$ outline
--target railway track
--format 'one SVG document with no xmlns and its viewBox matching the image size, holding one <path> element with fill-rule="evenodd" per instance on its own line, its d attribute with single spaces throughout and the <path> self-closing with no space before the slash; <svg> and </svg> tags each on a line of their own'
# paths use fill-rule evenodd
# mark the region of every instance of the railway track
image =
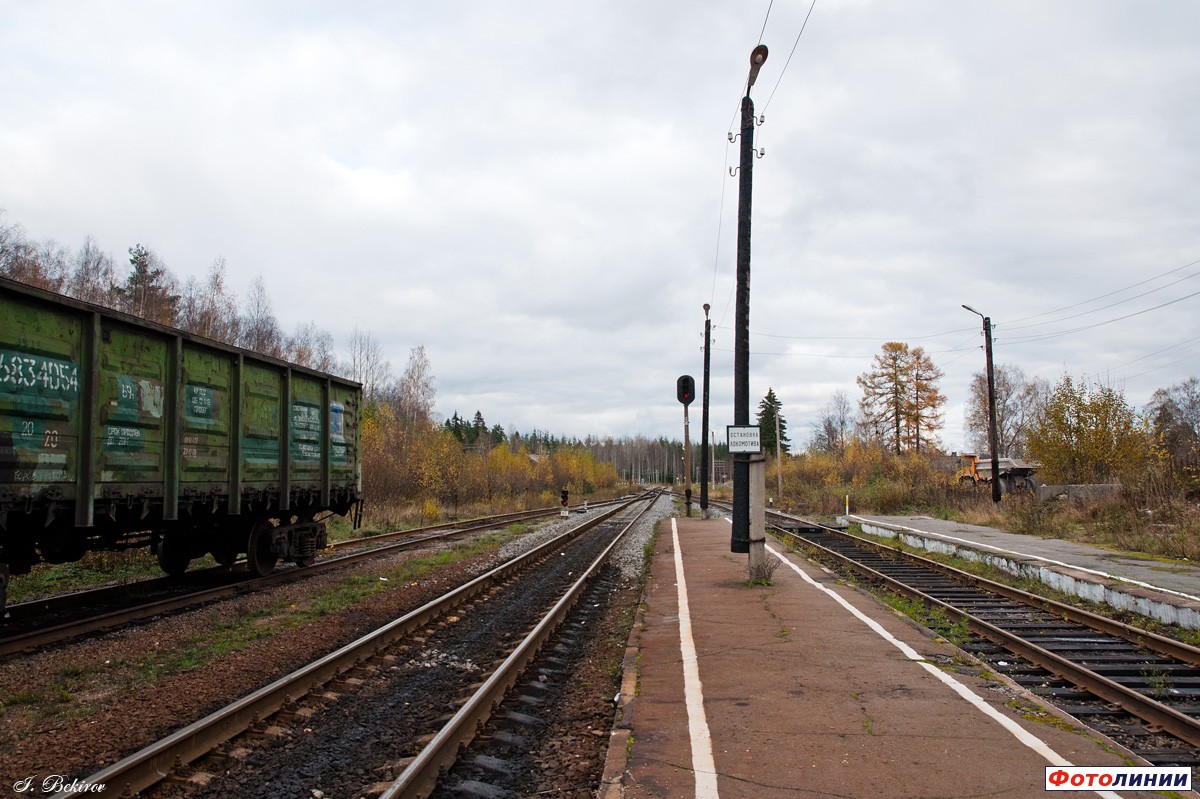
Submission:
<svg viewBox="0 0 1200 799">
<path fill-rule="evenodd" d="M 346 567 L 362 561 L 431 543 L 489 530 L 519 521 L 550 517 L 560 513 L 557 508 L 503 514 L 338 542 L 328 547 L 326 551 L 347 553 L 324 558 L 308 567 L 284 569 L 262 577 L 224 567 L 194 570 L 178 578 L 163 577 L 60 595 L 8 606 L 4 625 L 0 627 L 0 657 L 75 638 L 272 586 L 290 582 Z M 601 503 L 593 508 L 604 508 L 609 503 Z"/>
<path fill-rule="evenodd" d="M 966 625 L 973 637 L 964 647 L 1016 682 L 1155 764 L 1200 767 L 1200 649 L 1067 605 L 1030 594 L 882 544 L 781 514 L 770 514 L 775 530 L 819 558 L 866 580 L 937 609 L 951 622 Z"/>
<path fill-rule="evenodd" d="M 151 789 L 156 796 L 307 795 L 318 786 L 327 795 L 427 796 L 440 770 L 447 766 L 568 613 L 625 532 L 654 504 L 654 494 L 590 516 L 578 526 L 383 627 L 80 781 L 137 793 Z"/>
</svg>

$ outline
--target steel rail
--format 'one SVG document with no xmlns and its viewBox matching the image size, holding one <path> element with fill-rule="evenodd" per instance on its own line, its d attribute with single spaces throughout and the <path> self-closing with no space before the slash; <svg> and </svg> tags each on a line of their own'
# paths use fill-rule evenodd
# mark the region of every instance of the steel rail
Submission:
<svg viewBox="0 0 1200 799">
<path fill-rule="evenodd" d="M 104 601 L 109 597 L 131 591 L 151 591 L 179 585 L 183 581 L 229 572 L 227 566 L 215 566 L 189 571 L 179 577 L 161 576 L 53 595 L 7 605 L 5 613 L 7 620 L 12 621 L 32 617 L 38 614 L 65 610 L 77 605 Z M 408 541 L 411 537 L 443 530 L 454 532 L 467 532 L 505 523 L 559 514 L 559 508 L 542 508 L 455 521 L 333 542 L 326 547 L 326 551 L 333 551 L 402 538 Z M 600 508 L 610 503 L 602 502 L 591 507 Z M 243 557 L 234 563 L 244 563 Z"/>
<path fill-rule="evenodd" d="M 903 557 L 909 562 L 951 578 L 1000 595 L 1008 599 L 1043 610 L 1068 620 L 1123 639 L 1138 647 L 1148 649 L 1200 668 L 1200 648 L 1075 606 L 1025 591 L 883 543 L 803 520 L 776 513 L 776 517 L 794 523 L 801 523 L 845 538 L 863 547 Z M 780 528 L 775 528 L 788 535 L 799 535 Z"/>
<path fill-rule="evenodd" d="M 375 542 L 441 530 L 457 531 L 459 527 L 466 525 L 471 529 L 482 529 L 495 526 L 505 522 L 512 522 L 548 516 L 557 516 L 561 511 L 561 507 L 548 507 L 473 518 L 441 523 L 413 529 L 396 531 L 335 542 L 325 548 L 333 550 L 368 544 Z M 605 500 L 589 507 L 594 510 L 620 503 L 622 500 Z"/>
<path fill-rule="evenodd" d="M 1022 590 L 874 540 L 864 538 L 799 517 L 795 517 L 775 511 L 768 511 L 767 516 L 788 524 L 814 528 L 840 536 L 877 552 L 885 552 L 901 556 L 913 563 L 951 578 L 974 585 L 1020 603 L 1039 608 L 1068 620 L 1123 639 L 1139 647 L 1148 649 L 1200 668 L 1200 648 L 1075 606 Z M 776 532 L 795 537 L 799 534 L 778 525 L 772 525 Z"/>
<path fill-rule="evenodd" d="M 526 667 L 536 656 L 543 645 L 566 617 L 586 586 L 607 560 L 610 554 L 628 532 L 655 505 L 652 499 L 613 539 L 542 619 L 493 673 L 416 756 L 378 799 L 420 799 L 429 795 L 435 786 L 442 769 L 451 766 L 457 758 L 459 749 L 473 739 L 478 728 L 490 717 L 492 708 L 502 701 L 507 690 L 515 684 Z"/>
<path fill-rule="evenodd" d="M 67 639 L 120 626 L 141 619 L 172 612 L 191 606 L 201 605 L 279 584 L 290 582 L 348 566 L 357 562 L 405 550 L 424 543 L 450 539 L 458 536 L 489 529 L 513 521 L 512 515 L 508 514 L 496 520 L 466 527 L 454 527 L 443 532 L 417 536 L 319 561 L 307 567 L 279 571 L 262 577 L 244 579 L 231 583 L 90 616 L 83 619 L 0 637 L 0 657 Z M 549 515 L 550 511 L 538 511 L 524 518 Z M 369 538 L 353 540 L 357 542 L 371 542 Z"/>
<path fill-rule="evenodd" d="M 1092 671 L 1072 661 L 964 611 L 838 552 L 794 533 L 788 535 L 804 540 L 807 546 L 814 547 L 827 556 L 872 580 L 880 582 L 899 593 L 942 609 L 955 619 L 964 620 L 976 633 L 1081 687 L 1104 700 L 1117 705 L 1134 715 L 1193 746 L 1200 747 L 1200 718 L 1192 717 Z M 884 546 L 889 551 L 918 561 L 923 559 Z M 838 534 L 875 547 L 880 545 L 842 533 Z"/>
<path fill-rule="evenodd" d="M 148 746 L 80 781 L 92 785 L 104 784 L 135 794 L 165 779 L 174 768 L 190 763 L 236 735 L 319 687 L 343 672 L 423 627 L 433 620 L 549 553 L 565 541 L 601 523 L 644 496 L 612 509 L 512 559 L 366 635 Z M 51 799 L 69 799 L 78 793 L 64 790 Z"/>
</svg>

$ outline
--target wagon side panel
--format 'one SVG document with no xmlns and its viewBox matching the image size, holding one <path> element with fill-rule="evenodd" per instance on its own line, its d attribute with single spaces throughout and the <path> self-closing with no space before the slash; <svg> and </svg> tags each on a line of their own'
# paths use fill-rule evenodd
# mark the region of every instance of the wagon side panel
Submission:
<svg viewBox="0 0 1200 799">
<path fill-rule="evenodd" d="M 83 387 L 84 330 L 90 318 L 69 309 L 58 309 L 29 302 L 6 291 L 0 294 L 0 502 L 9 507 L 38 505 L 40 509 L 50 502 L 71 503 L 75 500 L 75 484 L 79 476 L 81 448 L 81 391 Z M 46 521 L 44 512 L 35 521 L 39 527 Z M 15 512 L 7 522 L 15 526 L 18 522 Z"/>
<path fill-rule="evenodd" d="M 330 506 L 342 514 L 358 500 L 361 488 L 360 457 L 361 392 L 358 386 L 335 381 L 331 381 L 329 388 L 329 397 L 327 422 L 328 468 L 327 472 L 330 492 Z"/>
<path fill-rule="evenodd" d="M 181 494 L 183 499 L 194 502 L 216 501 L 227 494 L 231 471 L 231 415 L 233 360 L 229 353 L 189 344 L 184 347 L 181 408 L 182 435 L 181 460 Z"/>
<path fill-rule="evenodd" d="M 274 495 L 279 491 L 281 479 L 281 445 L 283 426 L 281 418 L 284 392 L 282 375 L 278 368 L 246 358 L 242 370 L 241 447 L 243 491 Z"/>
<path fill-rule="evenodd" d="M 108 504 L 124 502 L 129 505 L 140 503 L 146 508 L 163 500 L 167 464 L 166 457 L 170 406 L 167 393 L 173 381 L 169 376 L 168 339 L 152 330 L 142 329 L 107 319 L 102 323 L 98 388 L 99 424 L 97 447 L 96 498 Z"/>
</svg>

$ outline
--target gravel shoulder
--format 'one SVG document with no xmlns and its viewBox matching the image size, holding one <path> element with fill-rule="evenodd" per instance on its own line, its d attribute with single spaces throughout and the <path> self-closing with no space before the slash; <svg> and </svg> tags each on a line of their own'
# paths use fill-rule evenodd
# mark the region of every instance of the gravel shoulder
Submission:
<svg viewBox="0 0 1200 799">
<path fill-rule="evenodd" d="M 48 775 L 82 777 L 107 764 L 419 606 L 490 567 L 562 531 L 560 520 L 496 547 L 455 559 L 445 557 L 445 551 L 470 545 L 457 543 L 399 554 L 307 580 L 157 620 L 65 646 L 15 656 L 0 663 L 0 784 L 8 792 L 14 784 L 32 777 L 35 787 Z M 670 501 L 662 498 L 621 546 L 616 561 L 628 581 L 640 581 L 643 549 L 653 533 L 654 522 L 670 513 Z M 588 739 L 607 740 L 588 732 Z"/>
</svg>

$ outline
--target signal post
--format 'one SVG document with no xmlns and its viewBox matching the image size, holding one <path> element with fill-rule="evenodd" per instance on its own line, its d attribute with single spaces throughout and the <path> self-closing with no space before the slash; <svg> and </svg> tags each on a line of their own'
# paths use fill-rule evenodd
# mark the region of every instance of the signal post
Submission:
<svg viewBox="0 0 1200 799">
<path fill-rule="evenodd" d="M 691 454 L 690 445 L 688 407 L 695 397 L 695 382 L 693 377 L 689 375 L 682 375 L 677 380 L 677 398 L 684 408 L 684 469 L 685 503 L 686 516 L 691 517 L 691 507 L 692 491 L 690 479 L 691 475 Z"/>
</svg>

